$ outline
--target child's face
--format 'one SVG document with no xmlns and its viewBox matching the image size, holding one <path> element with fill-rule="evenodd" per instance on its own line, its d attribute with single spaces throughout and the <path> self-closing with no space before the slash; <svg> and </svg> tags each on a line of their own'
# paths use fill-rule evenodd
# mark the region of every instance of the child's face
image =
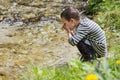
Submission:
<svg viewBox="0 0 120 80">
<path fill-rule="evenodd" d="M 71 18 L 70 21 L 69 21 L 64 18 L 62 18 L 63 26 L 64 30 L 65 29 L 73 30 L 76 24 L 75 23 L 76 20 L 75 20 Z"/>
</svg>

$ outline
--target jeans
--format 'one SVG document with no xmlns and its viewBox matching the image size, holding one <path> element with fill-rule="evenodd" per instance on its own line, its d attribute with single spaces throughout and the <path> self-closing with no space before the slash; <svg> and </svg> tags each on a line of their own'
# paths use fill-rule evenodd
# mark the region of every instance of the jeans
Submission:
<svg viewBox="0 0 120 80">
<path fill-rule="evenodd" d="M 96 57 L 96 52 L 93 48 L 89 42 L 89 40 L 86 41 L 86 39 L 82 39 L 77 45 L 77 47 L 82 56 L 81 59 L 81 61 L 90 61 L 95 59 Z"/>
</svg>

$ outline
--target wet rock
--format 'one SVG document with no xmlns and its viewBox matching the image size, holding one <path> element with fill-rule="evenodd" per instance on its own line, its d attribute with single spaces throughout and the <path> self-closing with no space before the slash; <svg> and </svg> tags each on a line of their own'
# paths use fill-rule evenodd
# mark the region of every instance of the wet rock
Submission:
<svg viewBox="0 0 120 80">
<path fill-rule="evenodd" d="M 22 15 L 19 13 L 11 13 L 11 16 L 14 20 L 14 22 L 18 22 L 22 21 Z"/>
<path fill-rule="evenodd" d="M 4 6 L 0 5 L 0 10 L 4 11 L 7 10 Z"/>
<path fill-rule="evenodd" d="M 45 26 L 48 22 L 47 19 L 48 21 L 48 17 L 46 20 L 44 17 L 43 21 L 39 21 L 38 25 L 36 26 L 41 27 Z"/>
<path fill-rule="evenodd" d="M 32 13 L 28 13 L 30 14 L 23 14 L 23 19 L 33 18 L 37 16 L 36 15 Z"/>
<path fill-rule="evenodd" d="M 11 3 L 10 4 L 10 0 L 0 0 L 0 5 L 4 6 L 5 8 L 9 8 Z"/>
<path fill-rule="evenodd" d="M 0 22 L 2 20 L 4 15 L 5 15 L 7 10 L 4 6 L 0 5 Z"/>
<path fill-rule="evenodd" d="M 3 19 L 3 16 L 0 16 L 0 21 L 4 20 Z"/>
<path fill-rule="evenodd" d="M 23 25 L 25 23 L 21 22 L 14 22 L 13 26 L 14 24 L 14 27 L 19 27 Z"/>
<path fill-rule="evenodd" d="M 32 0 L 17 0 L 16 2 L 19 4 L 27 5 L 28 4 L 34 1 Z"/>
<path fill-rule="evenodd" d="M 59 0 L 59 2 L 68 3 L 73 3 L 73 0 Z"/>
<path fill-rule="evenodd" d="M 6 35 L 14 34 L 14 29 L 11 30 L 10 26 L 8 25 L 10 24 L 4 24 L 0 23 L 0 35 L 1 39 L 0 40 L 0 44 L 2 44 L 7 43 L 5 44 L 9 43 L 13 43 L 15 41 L 16 43 L 17 38 L 13 37 L 10 37 Z"/>
<path fill-rule="evenodd" d="M 74 1 L 72 0 L 42 0 L 45 2 L 54 2 L 67 3 L 72 3 Z"/>
<path fill-rule="evenodd" d="M 14 23 L 14 19 L 12 18 L 6 18 L 4 19 L 3 19 L 2 23 L 4 24 L 8 24 L 12 25 Z"/>
<path fill-rule="evenodd" d="M 31 22 L 36 22 L 40 21 L 40 17 L 41 19 L 40 15 L 39 17 L 37 17 L 25 19 L 21 20 L 25 23 L 28 24 Z"/>
<path fill-rule="evenodd" d="M 30 2 L 29 6 L 34 7 L 42 8 L 44 4 L 45 6 L 45 3 L 44 2 L 36 1 L 35 3 L 35 1 L 31 3 Z"/>
</svg>

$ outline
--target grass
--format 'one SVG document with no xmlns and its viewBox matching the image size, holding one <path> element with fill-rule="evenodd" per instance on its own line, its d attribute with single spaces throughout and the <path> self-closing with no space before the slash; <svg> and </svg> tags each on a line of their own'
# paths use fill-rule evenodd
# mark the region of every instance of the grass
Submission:
<svg viewBox="0 0 120 80">
<path fill-rule="evenodd" d="M 101 61 L 101 65 L 98 69 L 97 62 L 96 60 L 94 63 L 95 64 L 91 64 L 86 62 L 87 63 L 82 63 L 78 60 L 72 60 L 67 64 L 69 65 L 65 65 L 59 68 L 51 67 L 41 68 L 36 66 L 32 66 L 28 72 L 24 76 L 22 80 L 119 80 L 120 78 L 120 72 L 119 74 L 120 70 L 120 63 L 116 63 L 116 62 L 119 58 L 114 57 L 114 59 L 113 60 L 109 59 L 102 58 Z M 92 75 L 94 76 L 91 76 Z"/>
</svg>

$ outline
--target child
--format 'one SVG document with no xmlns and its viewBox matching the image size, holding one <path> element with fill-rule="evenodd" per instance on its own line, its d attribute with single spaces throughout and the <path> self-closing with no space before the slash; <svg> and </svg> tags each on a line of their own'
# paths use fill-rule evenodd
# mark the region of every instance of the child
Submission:
<svg viewBox="0 0 120 80">
<path fill-rule="evenodd" d="M 63 27 L 62 28 L 66 30 L 68 34 L 68 41 L 72 46 L 76 45 L 82 56 L 81 59 L 83 61 L 90 61 L 95 59 L 98 58 L 105 56 L 105 55 L 107 51 L 106 43 L 106 39 L 104 31 L 102 30 L 98 24 L 91 20 L 86 17 L 82 17 L 79 15 L 79 11 L 76 9 L 72 7 L 69 7 L 65 9 L 61 14 L 61 18 L 63 23 Z"/>
</svg>

